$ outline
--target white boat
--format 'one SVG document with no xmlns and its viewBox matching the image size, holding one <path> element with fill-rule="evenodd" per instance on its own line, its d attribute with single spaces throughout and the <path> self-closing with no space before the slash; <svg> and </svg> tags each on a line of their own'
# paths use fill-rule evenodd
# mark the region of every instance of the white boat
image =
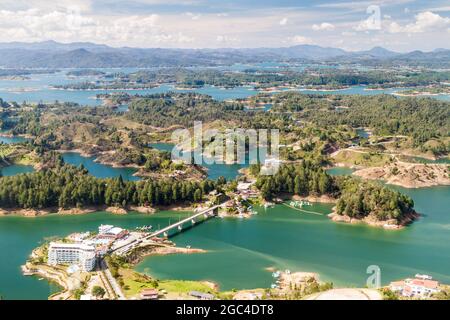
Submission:
<svg viewBox="0 0 450 320">
<path fill-rule="evenodd" d="M 420 274 L 417 274 L 416 273 L 415 278 L 425 280 L 431 280 L 433 279 L 432 276 L 427 275 L 423 274 L 425 275 Z"/>
<path fill-rule="evenodd" d="M 274 204 L 270 202 L 266 202 L 264 205 L 265 208 L 273 207 L 274 205 Z"/>
<path fill-rule="evenodd" d="M 280 276 L 280 272 L 278 271 L 272 273 L 272 277 L 277 278 Z"/>
</svg>

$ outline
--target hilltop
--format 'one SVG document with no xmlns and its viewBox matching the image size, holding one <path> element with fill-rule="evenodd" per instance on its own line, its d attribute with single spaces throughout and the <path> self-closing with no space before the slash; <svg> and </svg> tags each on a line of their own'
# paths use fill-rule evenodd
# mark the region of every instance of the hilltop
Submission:
<svg viewBox="0 0 450 320">
<path fill-rule="evenodd" d="M 0 66 L 8 68 L 46 68 L 131 67 L 176 66 L 207 65 L 220 65 L 238 63 L 251 63 L 269 61 L 319 61 L 339 63 L 359 63 L 384 66 L 385 65 L 432 65 L 443 67 L 450 65 L 450 50 L 442 49 L 427 52 L 417 51 L 406 53 L 394 52 L 381 47 L 376 47 L 366 51 L 346 51 L 342 49 L 312 45 L 300 45 L 288 47 L 270 48 L 249 48 L 191 49 L 145 48 L 134 48 L 126 47 L 116 48 L 105 45 L 86 42 L 66 43 L 60 43 L 53 41 L 43 41 L 45 42 L 28 43 L 18 42 L 0 43 Z"/>
</svg>

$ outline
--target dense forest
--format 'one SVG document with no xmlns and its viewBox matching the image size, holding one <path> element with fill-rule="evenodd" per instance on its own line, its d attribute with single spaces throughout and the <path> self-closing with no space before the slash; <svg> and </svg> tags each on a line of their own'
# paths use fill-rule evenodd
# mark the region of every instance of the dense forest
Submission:
<svg viewBox="0 0 450 320">
<path fill-rule="evenodd" d="M 281 193 L 298 194 L 296 195 L 306 196 L 314 194 L 335 194 L 338 190 L 331 176 L 328 175 L 322 167 L 309 161 L 304 161 L 296 165 L 285 165 L 281 166 L 277 173 L 272 176 L 259 176 L 256 183 L 256 187 L 260 190 L 263 198 L 269 199 Z"/>
<path fill-rule="evenodd" d="M 239 117 L 234 116 L 228 111 L 236 110 L 245 115 L 242 104 L 233 104 L 214 101 L 210 96 L 195 94 L 194 93 L 186 94 L 166 93 L 168 94 L 158 94 L 145 96 L 132 100 L 129 106 L 128 118 L 143 124 L 161 127 L 166 127 L 174 125 L 192 126 L 194 121 L 199 121 L 208 122 L 223 119 L 239 119 Z"/>
<path fill-rule="evenodd" d="M 388 95 L 380 95 L 376 96 L 365 97 L 353 96 L 341 96 L 334 102 L 347 108 L 337 111 L 333 110 L 329 111 L 309 112 L 304 116 L 322 126 L 346 124 L 355 127 L 368 127 L 374 130 L 375 134 L 382 135 L 404 135 L 412 137 L 414 142 L 414 146 L 418 147 L 427 141 L 434 138 L 448 137 L 450 133 L 450 103 L 444 102 L 429 98 L 416 99 L 412 98 L 398 98 Z M 447 152 L 450 151 L 450 146 L 446 146 Z"/>
<path fill-rule="evenodd" d="M 392 219 L 401 220 L 404 215 L 413 211 L 414 202 L 410 197 L 390 189 L 382 186 L 378 183 L 365 181 L 365 182 L 352 178 L 346 178 L 339 181 L 341 193 L 336 206 L 336 213 L 340 215 L 345 215 L 354 218 L 362 218 L 371 215 L 375 216 L 381 221 Z"/>
<path fill-rule="evenodd" d="M 218 187 L 218 182 L 206 180 L 200 182 L 180 181 L 169 179 L 160 179 L 156 180 L 148 179 L 144 181 L 124 181 L 121 177 L 113 179 L 102 179 L 96 178 L 89 174 L 87 170 L 81 166 L 77 168 L 66 164 L 60 159 L 54 160 L 54 167 L 36 172 L 0 178 L 0 208 L 34 208 L 38 209 L 59 207 L 64 208 L 88 206 L 92 205 L 97 206 L 105 205 L 110 206 L 147 205 L 166 205 L 184 202 L 197 202 L 202 200 L 203 196 Z"/>
<path fill-rule="evenodd" d="M 324 97 L 323 95 L 305 95 L 291 92 L 277 95 L 273 97 L 273 112 L 288 112 L 292 113 L 301 112 L 301 118 L 312 122 L 321 127 L 347 125 L 354 128 L 363 127 L 371 128 L 375 134 L 384 136 L 389 135 L 405 135 L 413 138 L 414 147 L 421 146 L 430 139 L 440 139 L 450 136 L 450 103 L 429 98 L 400 98 L 390 95 L 361 96 L 355 95 L 336 95 Z M 435 147 L 437 153 L 445 153 L 450 151 L 450 146 L 445 144 Z"/>
<path fill-rule="evenodd" d="M 391 219 L 402 220 L 404 216 L 412 212 L 414 204 L 412 198 L 387 188 L 378 183 L 364 181 L 350 177 L 334 177 L 327 174 L 322 167 L 309 161 L 305 161 L 298 164 L 292 165 L 283 165 L 275 175 L 271 176 L 258 176 L 256 186 L 261 192 L 262 197 L 269 200 L 281 194 L 291 194 L 303 196 L 314 195 L 312 196 L 328 195 L 337 198 L 336 213 L 340 215 L 345 215 L 356 218 L 362 218 L 370 215 L 381 221 Z M 257 171 L 253 165 L 252 170 L 254 174 Z"/>
<path fill-rule="evenodd" d="M 172 83 L 180 87 L 199 88 L 207 85 L 231 88 L 246 85 L 254 86 L 256 88 L 265 88 L 284 85 L 303 86 L 318 86 L 330 88 L 339 88 L 344 86 L 367 85 L 378 87 L 421 86 L 438 84 L 450 80 L 450 72 L 438 72 L 434 71 L 422 72 L 364 70 L 350 69 L 316 68 L 311 67 L 301 71 L 295 71 L 287 69 L 272 70 L 248 69 L 238 72 L 203 69 L 191 70 L 193 69 L 171 68 L 152 70 L 142 70 L 130 73 L 113 73 L 102 76 L 103 80 L 62 85 L 56 85 L 55 88 L 82 90 L 87 89 L 149 88 L 164 83 Z M 74 75 L 88 73 L 74 71 Z"/>
</svg>

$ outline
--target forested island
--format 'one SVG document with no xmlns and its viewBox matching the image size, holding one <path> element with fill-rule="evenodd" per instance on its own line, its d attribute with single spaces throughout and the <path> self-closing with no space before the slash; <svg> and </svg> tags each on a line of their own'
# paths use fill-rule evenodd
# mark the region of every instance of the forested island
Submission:
<svg viewBox="0 0 450 320">
<path fill-rule="evenodd" d="M 203 69 L 196 70 L 179 68 L 170 68 L 154 70 L 141 70 L 130 74 L 118 73 L 103 74 L 92 71 L 74 71 L 69 75 L 95 75 L 100 76 L 101 80 L 54 86 L 55 88 L 69 90 L 130 89 L 142 89 L 155 87 L 161 84 L 172 84 L 181 89 L 191 89 L 212 86 L 224 88 L 231 88 L 245 86 L 250 86 L 259 90 L 265 90 L 285 88 L 333 90 L 346 88 L 350 86 L 363 85 L 370 89 L 409 87 L 420 88 L 426 86 L 440 86 L 443 82 L 450 81 L 450 71 L 431 71 L 421 72 L 406 70 L 379 70 L 375 69 L 362 71 L 354 68 L 342 69 L 332 69 L 316 67 L 309 67 L 302 71 L 296 71 L 285 69 L 263 71 L 256 69 L 247 69 L 238 72 Z"/>
<path fill-rule="evenodd" d="M 0 190 L 0 200 L 1 208 L 14 210 L 21 209 L 62 209 L 80 208 L 93 206 L 99 208 L 106 206 L 126 208 L 133 206 L 142 206 L 151 207 L 164 206 L 182 203 L 199 202 L 210 192 L 219 188 L 225 182 L 206 180 L 200 182 L 171 179 L 158 180 L 148 179 L 144 181 L 124 181 L 121 177 L 114 179 L 102 179 L 96 178 L 89 174 L 87 170 L 82 167 L 75 167 L 64 163 L 60 155 L 53 153 L 52 158 L 47 161 L 51 166 L 37 172 L 7 177 L 1 177 Z"/>
<path fill-rule="evenodd" d="M 326 196 L 336 201 L 334 212 L 331 216 L 335 221 L 363 221 L 373 225 L 379 225 L 394 228 L 404 226 L 419 216 L 413 209 L 414 203 L 411 198 L 400 193 L 389 189 L 378 183 L 368 182 L 350 177 L 334 177 L 329 175 L 319 165 L 306 161 L 299 164 L 282 166 L 274 176 L 259 176 L 255 186 L 261 190 L 261 196 L 267 200 L 272 201 L 276 196 L 291 195 L 299 196 L 304 198 Z"/>
</svg>

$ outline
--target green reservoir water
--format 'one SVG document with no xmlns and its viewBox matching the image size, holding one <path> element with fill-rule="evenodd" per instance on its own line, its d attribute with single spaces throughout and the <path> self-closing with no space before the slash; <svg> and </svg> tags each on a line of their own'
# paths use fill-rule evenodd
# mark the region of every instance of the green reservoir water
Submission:
<svg viewBox="0 0 450 320">
<path fill-rule="evenodd" d="M 34 170 L 33 166 L 29 165 L 12 165 L 10 166 L 4 167 L 0 169 L 2 176 L 13 176 L 18 174 L 27 173 L 33 172 Z"/>
<path fill-rule="evenodd" d="M 326 170 L 330 175 L 351 175 L 354 171 L 354 169 L 347 167 L 333 167 Z"/>
<path fill-rule="evenodd" d="M 0 143 L 9 144 L 20 143 L 25 142 L 29 139 L 23 137 L 17 136 L 8 137 L 6 136 L 0 136 Z"/>
<path fill-rule="evenodd" d="M 235 288 L 268 287 L 272 282 L 271 273 L 264 269 L 268 267 L 319 272 L 323 280 L 332 281 L 339 286 L 364 286 L 366 277 L 366 268 L 373 264 L 381 266 L 383 283 L 420 273 L 429 274 L 444 282 L 450 283 L 450 251 L 447 246 L 450 241 L 450 187 L 436 187 L 423 189 L 410 189 L 397 188 L 413 197 L 418 211 L 425 215 L 409 227 L 399 231 L 391 231 L 364 226 L 334 223 L 325 216 L 304 213 L 281 205 L 269 209 L 257 208 L 259 214 L 247 219 L 212 219 L 172 238 L 180 246 L 189 245 L 209 250 L 203 254 L 158 256 L 147 258 L 135 268 L 139 271 L 146 272 L 160 279 L 174 279 L 213 280 L 225 290 Z M 72 232 L 94 230 L 101 224 L 107 223 L 129 228 L 150 224 L 158 228 L 174 222 L 187 213 L 161 212 L 154 215 L 131 214 L 121 216 L 104 213 L 97 213 L 79 216 L 52 216 L 29 218 L 8 216 L 0 218 L 0 293 L 7 298 L 44 299 L 58 288 L 34 277 L 21 276 L 20 268 L 33 248 L 49 237 L 66 235 Z M 331 204 L 315 204 L 307 209 L 326 214 L 330 212 Z"/>
<path fill-rule="evenodd" d="M 209 179 L 213 179 L 214 180 L 222 176 L 228 180 L 232 180 L 236 178 L 239 174 L 240 169 L 248 167 L 248 164 L 219 164 L 215 163 L 211 164 L 204 163 L 202 164 L 207 170 L 207 174 Z M 171 152 L 175 145 L 171 143 L 153 143 L 149 145 L 157 150 Z"/>
<path fill-rule="evenodd" d="M 138 214 L 132 214 L 121 216 L 101 212 L 78 216 L 70 216 L 52 215 L 34 218 L 11 216 L 0 217 L 0 294 L 6 299 L 46 299 L 51 294 L 58 291 L 58 287 L 44 280 L 39 281 L 37 277 L 26 277 L 21 274 L 20 266 L 24 264 L 32 250 L 43 242 L 57 236 L 64 236 L 73 232 L 84 231 L 95 231 L 100 224 L 111 224 L 127 228 L 134 228 L 139 226 L 151 224 L 157 229 L 158 225 L 164 226 L 179 219 L 183 214 L 172 212 L 162 212 L 151 216 Z"/>
<path fill-rule="evenodd" d="M 73 152 L 63 153 L 63 158 L 66 163 L 71 164 L 75 166 L 83 165 L 89 172 L 91 174 L 99 178 L 111 178 L 118 177 L 121 175 L 124 180 L 135 181 L 140 180 L 140 178 L 132 175 L 138 170 L 131 168 L 114 168 L 114 167 L 95 162 L 95 157 L 82 157 L 79 153 Z"/>
<path fill-rule="evenodd" d="M 391 231 L 360 225 L 352 225 L 331 222 L 327 217 L 303 213 L 281 205 L 269 209 L 259 208 L 258 214 L 250 219 L 215 219 L 174 237 L 177 244 L 203 248 L 209 250 L 207 254 L 161 256 L 148 258 L 137 266 L 137 270 L 165 279 L 213 280 L 219 284 L 222 289 L 264 287 L 270 286 L 272 281 L 271 274 L 264 270 L 269 267 L 294 271 L 312 271 L 320 273 L 321 279 L 334 282 L 337 286 L 364 286 L 367 277 L 366 270 L 369 265 L 378 265 L 381 269 L 383 283 L 421 273 L 431 274 L 437 279 L 450 283 L 450 251 L 448 245 L 450 238 L 450 187 L 437 187 L 418 190 L 408 190 L 397 188 L 413 197 L 418 211 L 424 214 L 423 218 L 401 231 Z M 330 213 L 331 205 L 315 204 L 307 210 Z"/>
<path fill-rule="evenodd" d="M 55 85 L 64 85 L 72 83 L 77 83 L 85 81 L 96 81 L 100 79 L 96 76 L 74 77 L 69 77 L 65 74 L 68 70 L 46 74 L 30 75 L 28 79 L 20 81 L 4 79 L 0 80 L 0 98 L 6 101 L 29 102 L 45 102 L 50 103 L 55 101 L 66 102 L 75 102 L 81 105 L 86 105 L 97 106 L 101 105 L 102 100 L 96 98 L 96 94 L 102 94 L 120 91 L 121 90 L 57 90 L 52 87 Z M 231 99 L 244 98 L 258 94 L 260 92 L 251 87 L 244 86 L 227 89 L 211 86 L 207 86 L 193 90 L 181 90 L 172 85 L 164 84 L 154 88 L 141 90 L 127 90 L 126 92 L 132 95 L 138 94 L 143 95 L 147 94 L 162 93 L 171 91 L 180 92 L 196 92 L 212 96 L 214 99 L 223 101 Z M 308 94 L 358 94 L 362 95 L 389 94 L 404 90 L 406 88 L 394 88 L 375 90 L 367 90 L 367 86 L 354 86 L 341 90 L 320 91 L 304 89 L 298 89 L 292 90 Z M 287 68 L 293 70 L 302 70 L 309 65 L 273 65 L 267 66 L 259 64 L 253 65 L 238 65 L 225 67 L 220 69 L 227 70 L 244 70 L 240 68 L 253 68 L 269 70 L 277 70 L 280 68 Z M 107 73 L 114 72 L 121 72 L 128 73 L 137 71 L 137 68 L 120 68 L 114 69 L 107 68 L 103 69 L 97 69 Z M 450 95 L 437 95 L 431 97 L 437 99 L 446 101 L 450 101 Z"/>
</svg>

